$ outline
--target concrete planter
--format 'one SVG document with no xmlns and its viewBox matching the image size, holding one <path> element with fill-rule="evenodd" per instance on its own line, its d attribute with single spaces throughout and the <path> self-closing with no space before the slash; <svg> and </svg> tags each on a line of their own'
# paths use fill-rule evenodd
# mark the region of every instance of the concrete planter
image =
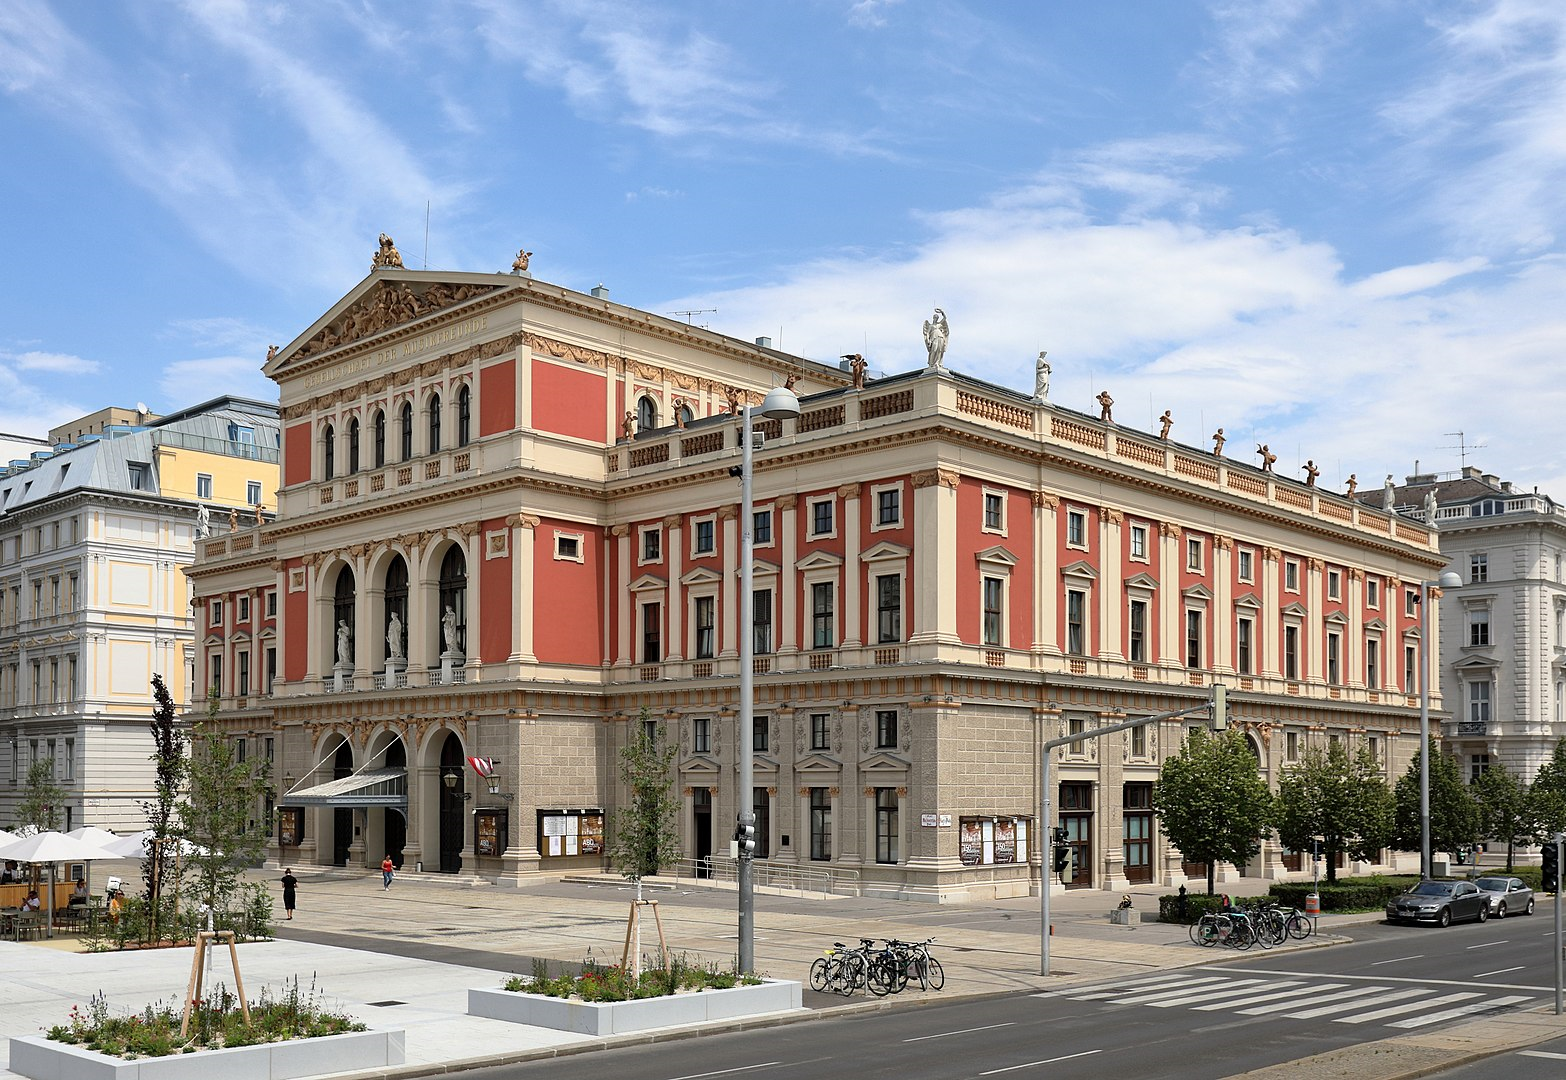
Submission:
<svg viewBox="0 0 1566 1080">
<path fill-rule="evenodd" d="M 590 1003 L 496 989 L 469 989 L 467 1014 L 591 1036 L 605 1036 L 792 1010 L 802 1009 L 802 984 L 796 981 L 767 980 L 760 984 L 620 1002 Z"/>
<path fill-rule="evenodd" d="M 284 1080 L 405 1063 L 405 1033 L 401 1030 L 377 1030 L 128 1061 L 34 1035 L 10 1039 L 10 1071 L 37 1080 L 202 1080 L 217 1076 L 227 1080 Z"/>
</svg>

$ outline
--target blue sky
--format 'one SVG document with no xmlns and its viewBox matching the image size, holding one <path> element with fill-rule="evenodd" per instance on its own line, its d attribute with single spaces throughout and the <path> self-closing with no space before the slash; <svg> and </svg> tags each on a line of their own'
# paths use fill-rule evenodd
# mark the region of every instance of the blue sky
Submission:
<svg viewBox="0 0 1566 1080">
<path fill-rule="evenodd" d="M 1171 408 L 1175 438 L 1205 447 L 1220 424 L 1236 457 L 1267 441 L 1289 475 L 1314 458 L 1327 485 L 1459 468 L 1458 431 L 1473 446 L 1468 463 L 1566 498 L 1566 455 L 1556 419 L 1566 414 L 1566 6 L 1555 0 L 1143 3 L 796 0 L 790 3 L 453 0 L 443 3 L 9 0 L 0 5 L 0 297 L 0 430 L 31 432 L 113 402 L 168 411 L 225 391 L 276 398 L 258 370 L 269 342 L 286 343 L 365 275 L 378 232 L 392 234 L 410 267 L 503 270 L 525 245 L 535 276 L 658 312 L 716 308 L 696 321 L 825 361 L 859 351 L 888 373 L 923 363 L 920 323 L 937 304 L 950 316 L 949 367 L 1030 391 L 1035 355 L 1050 351 L 1052 401 L 1094 413 L 1097 390 L 1113 392 L 1118 422 L 1147 429 Z"/>
</svg>

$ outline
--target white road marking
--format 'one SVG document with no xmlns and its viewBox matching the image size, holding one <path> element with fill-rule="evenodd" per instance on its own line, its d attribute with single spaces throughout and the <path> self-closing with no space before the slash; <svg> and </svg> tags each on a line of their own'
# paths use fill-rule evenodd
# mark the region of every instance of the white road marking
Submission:
<svg viewBox="0 0 1566 1080">
<path fill-rule="evenodd" d="M 1323 990 L 1334 989 L 1343 985 L 1339 983 L 1306 987 L 1304 991 L 1291 993 L 1287 997 L 1295 1000 L 1284 1000 L 1265 1005 L 1239 1010 L 1241 1015 L 1263 1015 L 1287 1012 L 1298 1009 L 1302 1006 L 1309 1006 L 1345 998 L 1352 998 L 1385 991 L 1388 987 L 1360 987 L 1329 993 L 1318 993 Z M 1305 1001 L 1297 1000 L 1303 995 L 1309 995 Z M 1282 998 L 1286 995 L 1273 995 Z M 1365 1002 L 1356 1002 L 1357 1006 Z"/>
<path fill-rule="evenodd" d="M 1494 971 L 1478 974 L 1472 977 L 1477 979 L 1520 970 L 1524 970 L 1524 966 L 1517 966 L 1504 969 L 1498 969 Z"/>
<path fill-rule="evenodd" d="M 1335 989 L 1344 985 L 1340 983 L 1318 984 L 1314 985 L 1285 982 L 1279 982 L 1263 988 L 1273 991 L 1268 993 L 1255 993 L 1247 991 L 1244 1001 L 1238 1003 L 1248 1005 L 1271 1001 L 1279 998 L 1294 997 L 1321 989 Z M 1237 1003 L 1231 1001 L 1195 1006 L 1195 1011 L 1214 1011 L 1220 1009 L 1233 1008 Z"/>
<path fill-rule="evenodd" d="M 1519 1056 L 1528 1056 L 1549 1059 L 1566 1060 L 1566 1053 L 1561 1053 L 1533 1050 L 1524 1050 L 1518 1052 Z"/>
<path fill-rule="evenodd" d="M 1013 1071 L 1019 1069 L 1028 1068 L 1093 1055 L 1102 1051 L 1095 1049 L 1078 1053 L 1055 1058 L 1026 1063 L 984 1072 L 978 1075 L 986 1076 Z"/>
<path fill-rule="evenodd" d="M 1183 976 L 1174 979 L 1153 981 L 1078 994 L 1067 994 L 1077 1000 L 1090 1000 L 1116 998 L 1132 994 L 1151 992 L 1156 990 L 1160 992 L 1181 989 L 1187 989 L 1202 985 L 1222 984 L 1230 981 L 1228 976 L 1213 976 L 1197 978 Z"/>
<path fill-rule="evenodd" d="M 1473 950 L 1489 947 L 1496 945 L 1508 943 L 1508 940 L 1499 940 L 1497 941 L 1493 941 L 1472 945 L 1465 947 L 1469 950 Z"/>
<path fill-rule="evenodd" d="M 1394 963 L 1423 958 L 1424 954 L 1416 954 L 1411 956 L 1396 958 L 1373 963 L 1369 966 L 1377 966 Z"/>
<path fill-rule="evenodd" d="M 1335 1022 L 1342 1023 L 1357 1024 L 1392 1016 L 1429 1006 L 1448 1004 L 1483 996 L 1478 993 L 1457 993 L 1434 998 L 1422 999 L 1414 1002 L 1347 1017 L 1338 1018 Z"/>
<path fill-rule="evenodd" d="M 1393 1023 L 1387 1026 L 1402 1028 L 1412 1028 L 1465 1015 L 1502 1008 L 1532 1000 L 1524 996 L 1513 996 L 1485 1000 L 1483 1001 L 1438 1012 L 1427 1016 L 1417 1017 Z"/>
<path fill-rule="evenodd" d="M 701 1080 L 701 1078 L 726 1075 L 775 1066 L 780 1064 L 779 1060 L 770 1062 L 761 1063 L 729 1069 L 695 1074 L 689 1074 L 679 1077 L 671 1078 L 671 1080 Z"/>
<path fill-rule="evenodd" d="M 908 1039 L 904 1039 L 904 1043 L 910 1043 L 969 1033 L 996 1029 L 1014 1025 L 1015 1021 L 998 1024 L 947 1032 Z"/>
<path fill-rule="evenodd" d="M 1155 1005 L 1165 1002 L 1172 1004 L 1201 998 L 1220 993 L 1227 994 L 1266 983 L 1265 979 L 1248 979 L 1244 980 L 1222 980 L 1218 985 L 1198 987 L 1188 987 L 1172 991 L 1167 990 L 1149 994 L 1145 993 L 1113 998 L 1110 1003 L 1116 1004 Z"/>
<path fill-rule="evenodd" d="M 1352 1001 L 1303 1010 L 1286 1014 L 1288 1018 L 1301 1019 L 1312 1019 L 1364 1007 L 1368 1004 L 1380 1005 L 1399 1000 L 1426 996 L 1433 991 L 1426 989 L 1407 989 L 1383 995 L 1373 1002 Z"/>
</svg>

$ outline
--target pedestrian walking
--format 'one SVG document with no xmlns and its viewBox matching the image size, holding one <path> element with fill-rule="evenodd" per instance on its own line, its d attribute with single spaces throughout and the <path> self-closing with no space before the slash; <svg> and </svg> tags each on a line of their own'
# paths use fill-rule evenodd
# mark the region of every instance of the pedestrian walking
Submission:
<svg viewBox="0 0 1566 1080">
<path fill-rule="evenodd" d="M 392 858 L 388 852 L 383 860 L 381 867 L 383 875 L 383 891 L 388 890 L 392 883 L 394 871 L 394 866 Z"/>
<path fill-rule="evenodd" d="M 284 875 L 281 880 L 283 904 L 285 908 L 287 920 L 293 920 L 296 898 L 297 880 L 292 873 L 291 868 L 285 868 Z"/>
</svg>

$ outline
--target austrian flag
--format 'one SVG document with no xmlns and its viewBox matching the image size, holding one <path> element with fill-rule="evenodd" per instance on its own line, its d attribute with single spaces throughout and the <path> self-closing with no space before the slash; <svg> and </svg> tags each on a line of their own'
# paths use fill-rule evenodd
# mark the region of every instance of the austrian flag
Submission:
<svg viewBox="0 0 1566 1080">
<path fill-rule="evenodd" d="M 481 777 L 488 778 L 493 775 L 495 768 L 495 761 L 491 758 L 471 756 L 467 759 L 474 772 Z"/>
</svg>

